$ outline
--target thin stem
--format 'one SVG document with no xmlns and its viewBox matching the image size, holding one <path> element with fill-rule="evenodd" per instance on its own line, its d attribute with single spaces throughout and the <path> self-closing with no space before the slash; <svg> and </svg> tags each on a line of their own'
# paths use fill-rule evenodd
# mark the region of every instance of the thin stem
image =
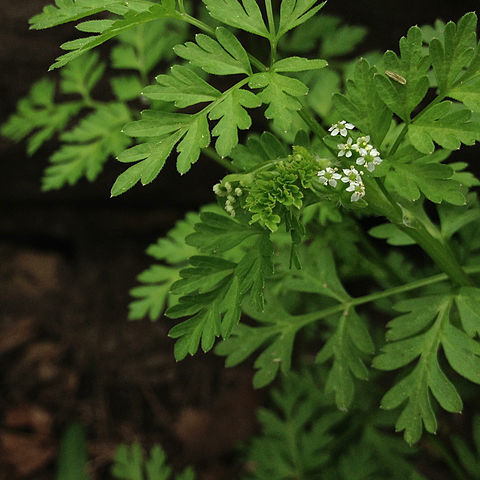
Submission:
<svg viewBox="0 0 480 480">
<path fill-rule="evenodd" d="M 379 292 L 359 297 L 332 307 L 326 308 L 322 310 L 299 316 L 299 322 L 294 325 L 296 330 L 329 316 L 347 311 L 351 308 L 365 304 L 395 295 L 418 289 L 426 286 L 445 281 L 449 278 L 445 273 L 442 273 L 395 287 Z M 480 273 L 480 266 L 463 267 L 465 272 L 471 274 Z"/>
<path fill-rule="evenodd" d="M 397 151 L 400 145 L 408 131 L 408 125 L 410 124 L 405 124 L 402 130 L 395 141 L 390 150 L 387 156 L 390 157 Z"/>
<path fill-rule="evenodd" d="M 183 10 L 179 13 L 177 18 L 178 18 L 196 27 L 212 36 L 215 36 L 215 31 L 212 27 L 190 15 Z"/>
<path fill-rule="evenodd" d="M 324 142 L 324 137 L 328 135 L 326 130 L 316 121 L 314 117 L 305 106 L 298 112 L 300 117 L 304 120 L 307 125 L 317 137 L 325 146 L 336 158 L 337 152 L 332 148 Z"/>
<path fill-rule="evenodd" d="M 182 13 L 186 13 L 186 11 L 184 5 L 184 0 L 178 0 L 179 8 L 180 12 Z"/>
<path fill-rule="evenodd" d="M 402 130 L 398 136 L 388 154 L 389 157 L 393 155 L 398 149 L 400 145 L 408 131 L 408 126 L 423 116 L 427 112 L 436 105 L 445 99 L 445 95 L 442 94 L 438 96 L 423 109 L 418 113 L 415 117 L 405 124 Z"/>
<path fill-rule="evenodd" d="M 239 172 L 239 170 L 229 161 L 225 158 L 223 158 L 217 154 L 215 150 L 211 147 L 207 147 L 207 148 L 202 149 L 202 153 L 209 158 L 225 168 L 229 171 L 233 173 Z"/>
<path fill-rule="evenodd" d="M 265 0 L 265 4 L 267 15 L 269 31 L 270 35 L 269 34 L 269 39 L 271 47 L 271 62 L 272 66 L 275 61 L 276 61 L 277 39 L 276 29 L 275 24 L 271 0 Z"/>
</svg>

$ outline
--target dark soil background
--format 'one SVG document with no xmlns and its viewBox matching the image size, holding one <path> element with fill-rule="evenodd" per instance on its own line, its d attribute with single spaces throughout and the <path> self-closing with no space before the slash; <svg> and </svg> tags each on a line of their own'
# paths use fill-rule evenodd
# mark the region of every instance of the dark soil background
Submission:
<svg viewBox="0 0 480 480">
<path fill-rule="evenodd" d="M 115 444 L 140 440 L 144 446 L 161 441 L 175 466 L 194 464 L 201 480 L 233 479 L 238 465 L 233 460 L 236 446 L 256 431 L 255 410 L 266 394 L 252 391 L 249 367 L 226 370 L 215 355 L 201 355 L 175 365 L 171 342 L 167 337 L 169 321 L 127 323 L 128 290 L 135 285 L 135 276 L 150 263 L 143 250 L 170 228 L 186 212 L 212 200 L 211 187 L 222 175 L 222 169 L 207 160 L 198 163 L 191 174 L 181 178 L 170 165 L 149 188 L 136 188 L 119 199 L 109 199 L 108 190 L 123 167 L 111 161 L 94 185 L 81 180 L 77 186 L 52 193 L 40 192 L 40 177 L 55 143 L 48 144 L 32 158 L 25 156 L 24 145 L 14 145 L 0 138 L 0 479 L 54 479 L 54 462 L 61 433 L 72 420 L 78 420 L 87 428 L 92 471 L 97 479 L 109 477 L 106 473 Z M 28 31 L 27 18 L 40 11 L 47 0 L 0 0 L 0 123 L 14 110 L 17 100 L 26 94 L 32 82 L 43 76 L 58 53 L 58 45 L 75 35 L 70 25 L 42 32 Z M 370 32 L 363 49 L 396 49 L 400 37 L 413 24 L 433 23 L 436 18 L 456 19 L 467 11 L 474 10 L 478 2 L 423 1 L 331 0 L 324 12 L 341 15 L 351 23 L 369 26 Z"/>
</svg>

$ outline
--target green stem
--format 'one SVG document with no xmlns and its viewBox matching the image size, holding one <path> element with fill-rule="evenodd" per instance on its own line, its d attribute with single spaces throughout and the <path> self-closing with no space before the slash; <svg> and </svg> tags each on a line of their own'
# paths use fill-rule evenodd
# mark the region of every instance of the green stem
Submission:
<svg viewBox="0 0 480 480">
<path fill-rule="evenodd" d="M 207 148 L 202 149 L 202 153 L 206 156 L 225 168 L 229 171 L 233 173 L 239 172 L 239 170 L 229 161 L 225 158 L 223 158 L 217 154 L 215 150 L 211 147 L 207 147 Z"/>
<path fill-rule="evenodd" d="M 349 301 L 315 312 L 299 316 L 298 321 L 295 325 L 295 329 L 298 330 L 312 323 L 335 314 L 341 313 L 355 307 L 395 295 L 418 289 L 430 285 L 448 280 L 448 275 L 444 273 L 418 280 L 399 286 L 375 293 L 352 299 Z M 469 267 L 464 267 L 464 272 L 471 274 L 480 273 L 480 266 L 473 266 Z"/>
<path fill-rule="evenodd" d="M 426 222 L 419 214 L 412 211 L 406 212 L 412 216 L 408 220 L 408 225 L 405 219 L 405 213 L 386 190 L 380 180 L 365 178 L 364 181 L 367 188 L 370 208 L 376 213 L 385 217 L 400 230 L 409 236 L 429 255 L 439 268 L 445 272 L 451 279 L 455 283 L 462 286 L 472 285 L 472 281 L 468 277 L 463 270 L 449 246 L 441 237 L 437 230 L 431 222 Z"/>
<path fill-rule="evenodd" d="M 461 286 L 471 286 L 474 284 L 459 264 L 450 247 L 445 243 L 432 236 L 422 225 L 418 225 L 412 228 L 396 224 L 398 228 L 409 236 L 430 256 L 441 270 L 448 274 L 452 281 Z"/>
<path fill-rule="evenodd" d="M 271 49 L 271 65 L 275 64 L 276 59 L 277 41 L 277 37 L 275 24 L 271 0 L 265 0 L 265 4 L 267 15 L 268 22 L 269 32 L 270 33 L 269 38 Z"/>
<path fill-rule="evenodd" d="M 423 109 L 412 119 L 406 123 L 392 146 L 392 147 L 388 153 L 388 157 L 391 157 L 398 149 L 400 145 L 408 131 L 408 126 L 420 118 L 432 108 L 439 103 L 445 99 L 446 94 L 442 94 L 438 96 Z"/>
<path fill-rule="evenodd" d="M 328 135 L 327 131 L 316 121 L 312 113 L 304 106 L 303 106 L 301 110 L 298 112 L 300 116 L 315 135 L 336 158 L 337 152 L 332 148 L 324 141 L 324 137 Z"/>
<path fill-rule="evenodd" d="M 408 131 L 408 125 L 410 124 L 405 124 L 402 130 L 395 141 L 387 155 L 389 157 L 393 156 L 396 152 Z"/>
</svg>

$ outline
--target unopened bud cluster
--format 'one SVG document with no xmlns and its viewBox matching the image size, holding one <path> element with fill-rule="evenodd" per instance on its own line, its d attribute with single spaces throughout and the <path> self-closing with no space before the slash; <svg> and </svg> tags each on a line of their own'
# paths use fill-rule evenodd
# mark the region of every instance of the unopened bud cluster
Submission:
<svg viewBox="0 0 480 480">
<path fill-rule="evenodd" d="M 337 145 L 339 158 L 343 157 L 354 160 L 356 165 L 350 165 L 349 168 L 342 168 L 341 173 L 337 167 L 328 167 L 318 172 L 319 181 L 326 186 L 330 186 L 336 189 L 339 179 L 342 183 L 348 184 L 346 191 L 352 193 L 351 198 L 351 202 L 356 202 L 365 196 L 365 187 L 362 178 L 365 172 L 362 168 L 365 168 L 369 172 L 373 172 L 377 166 L 381 164 L 380 152 L 370 143 L 370 136 L 362 136 L 357 138 L 355 142 L 352 137 L 348 136 L 350 131 L 355 129 L 354 125 L 343 120 L 337 123 L 332 125 L 329 130 L 331 136 L 336 136 L 340 134 L 342 137 L 346 137 L 346 142 Z"/>
<path fill-rule="evenodd" d="M 235 209 L 235 205 L 237 198 L 242 196 L 244 191 L 239 187 L 233 187 L 229 181 L 222 183 L 218 183 L 213 186 L 213 190 L 215 194 L 219 197 L 226 197 L 224 208 L 226 212 L 230 214 L 231 217 L 235 217 L 236 213 Z"/>
</svg>

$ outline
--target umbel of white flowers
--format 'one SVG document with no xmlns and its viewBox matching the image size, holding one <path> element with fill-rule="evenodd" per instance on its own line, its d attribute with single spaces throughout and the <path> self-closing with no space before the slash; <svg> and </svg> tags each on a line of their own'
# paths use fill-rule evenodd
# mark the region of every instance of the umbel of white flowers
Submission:
<svg viewBox="0 0 480 480">
<path fill-rule="evenodd" d="M 352 137 L 348 136 L 349 130 L 355 129 L 354 125 L 343 120 L 332 125 L 329 130 L 331 136 L 336 136 L 340 134 L 343 137 L 347 137 L 346 142 L 337 145 L 338 151 L 338 157 L 352 158 L 358 167 L 364 168 L 369 172 L 373 172 L 377 166 L 382 163 L 379 151 L 370 144 L 370 136 L 364 136 L 360 137 L 354 142 Z M 351 201 L 356 202 L 365 196 L 365 187 L 362 178 L 365 172 L 362 169 L 358 170 L 353 164 L 348 168 L 343 168 L 341 174 L 337 167 L 328 167 L 318 172 L 319 180 L 323 185 L 336 188 L 339 180 L 347 185 L 346 192 L 352 192 Z"/>
</svg>

